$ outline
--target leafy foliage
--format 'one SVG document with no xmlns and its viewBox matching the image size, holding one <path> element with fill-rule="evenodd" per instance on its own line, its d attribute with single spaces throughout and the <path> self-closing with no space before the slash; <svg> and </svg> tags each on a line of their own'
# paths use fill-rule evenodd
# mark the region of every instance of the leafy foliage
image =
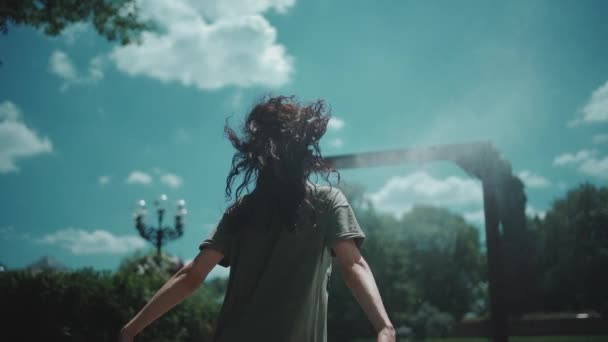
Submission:
<svg viewBox="0 0 608 342">
<path fill-rule="evenodd" d="M 410 320 L 414 334 L 414 338 L 419 339 L 425 339 L 431 337 L 440 337 L 447 336 L 449 333 L 454 320 L 450 314 L 441 311 L 427 302 L 424 302 L 417 311 L 412 316 Z"/>
<path fill-rule="evenodd" d="M 176 257 L 162 253 L 160 260 L 154 250 L 149 252 L 135 252 L 134 254 L 123 259 L 118 269 L 118 273 L 152 276 L 159 275 L 165 278 L 168 278 L 184 266 L 183 261 Z"/>
<path fill-rule="evenodd" d="M 373 271 L 387 310 L 398 331 L 411 331 L 413 338 L 431 338 L 448 334 L 453 323 L 466 316 L 482 316 L 487 314 L 487 285 L 485 260 L 476 229 L 465 222 L 461 216 L 439 208 L 419 206 L 399 218 L 377 212 L 364 198 L 361 189 L 344 189 L 353 206 L 360 224 L 368 235 L 362 251 Z M 183 264 L 177 259 L 164 255 L 159 265 L 153 254 L 134 254 L 125 259 L 116 273 L 84 269 L 73 272 L 39 271 L 12 271 L 0 273 L 0 293 L 7 340 L 113 341 L 120 327 L 135 314 L 175 271 Z M 536 272 L 531 288 L 535 288 L 541 299 L 533 309 L 551 311 L 593 309 L 604 313 L 608 312 L 608 278 L 605 271 L 608 267 L 608 188 L 582 184 L 561 199 L 556 200 L 544 219 L 538 217 L 528 218 L 529 242 L 536 254 L 530 261 Z M 212 279 L 191 297 L 145 330 L 137 341 L 210 341 L 213 333 L 214 325 L 226 288 L 226 279 Z M 334 272 L 330 282 L 328 317 L 328 341 L 350 341 L 373 336 L 372 327 L 338 273 Z M 36 329 L 21 330 L 24 322 Z"/>
<path fill-rule="evenodd" d="M 362 197 L 361 189 L 344 189 L 367 236 L 362 252 L 373 271 L 385 305 L 394 325 L 411 327 L 415 336 L 444 336 L 448 331 L 453 321 L 474 310 L 478 310 L 477 315 L 484 314 L 485 306 L 478 303 L 485 302 L 484 282 L 485 265 L 476 228 L 466 223 L 463 218 L 444 209 L 424 206 L 416 207 L 399 219 L 389 215 L 376 212 Z M 370 324 L 339 276 L 335 274 L 331 280 L 328 314 L 328 326 L 329 340 L 346 341 L 365 336 L 374 336 Z"/>
<path fill-rule="evenodd" d="M 390 317 L 396 326 L 411 328 L 414 337 L 420 338 L 445 335 L 452 322 L 465 317 L 485 316 L 489 313 L 485 258 L 475 229 L 466 223 L 460 216 L 439 208 L 419 206 L 399 219 L 377 212 L 364 199 L 360 188 L 344 189 L 368 237 L 363 247 L 363 254 L 372 268 Z M 608 272 L 608 201 L 608 188 L 583 184 L 568 192 L 565 197 L 556 200 L 544 218 L 533 217 L 524 222 L 511 222 L 510 228 L 516 228 L 521 231 L 509 231 L 509 245 L 504 247 L 506 269 L 510 301 L 520 301 L 510 309 L 513 315 L 534 311 L 564 311 L 595 310 L 608 315 Z M 330 340 L 345 341 L 373 335 L 370 325 L 339 276 L 334 276 L 331 282 L 330 303 L 328 317 Z M 526 284 L 516 284 L 517 279 L 527 279 Z"/>
<path fill-rule="evenodd" d="M 608 287 L 608 211 L 608 187 L 597 188 L 590 184 L 583 184 L 568 192 L 565 198 L 555 201 L 543 220 L 537 219 L 532 222 L 537 235 L 537 261 L 540 274 L 538 285 L 542 294 L 541 310 L 577 310 L 592 309 L 608 314 L 608 295 L 606 291 Z"/>
<path fill-rule="evenodd" d="M 169 277 L 165 274 L 138 274 L 134 272 L 102 272 L 91 269 L 83 269 L 72 272 L 60 272 L 48 270 L 39 272 L 21 271 L 12 271 L 0 273 L 0 300 L 4 312 L 3 333 L 7 340 L 18 340 L 31 341 L 40 340 L 63 341 L 115 341 L 120 328 L 140 310 Z M 194 294 L 149 327 L 138 337 L 138 341 L 211 341 L 215 320 L 220 308 L 217 292 L 203 286 Z M 23 329 L 24 325 L 32 329 Z"/>
<path fill-rule="evenodd" d="M 76 0 L 6 0 L 0 4 L 0 33 L 8 33 L 9 24 L 31 26 L 37 29 L 41 29 L 46 34 L 52 36 L 58 36 L 68 25 L 80 22 L 91 21 L 96 31 L 102 36 L 111 41 L 117 41 L 124 45 L 130 43 L 143 30 L 149 26 L 137 18 L 137 9 L 133 0 L 90 0 L 86 1 Z"/>
</svg>

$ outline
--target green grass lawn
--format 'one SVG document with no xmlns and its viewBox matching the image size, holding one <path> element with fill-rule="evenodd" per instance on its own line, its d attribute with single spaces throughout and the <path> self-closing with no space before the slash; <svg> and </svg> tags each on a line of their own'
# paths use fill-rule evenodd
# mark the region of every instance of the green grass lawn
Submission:
<svg viewBox="0 0 608 342">
<path fill-rule="evenodd" d="M 543 336 L 541 337 L 511 337 L 509 340 L 512 342 L 608 342 L 608 336 Z M 428 342 L 491 342 L 491 339 L 485 338 L 443 338 L 439 339 L 429 339 Z"/>
<path fill-rule="evenodd" d="M 509 341 L 512 342 L 608 342 L 608 336 L 544 336 L 540 337 L 510 337 Z M 427 342 L 491 342 L 491 339 L 487 338 L 438 338 L 434 339 L 428 339 Z M 359 342 L 371 342 L 376 340 L 360 340 Z"/>
</svg>

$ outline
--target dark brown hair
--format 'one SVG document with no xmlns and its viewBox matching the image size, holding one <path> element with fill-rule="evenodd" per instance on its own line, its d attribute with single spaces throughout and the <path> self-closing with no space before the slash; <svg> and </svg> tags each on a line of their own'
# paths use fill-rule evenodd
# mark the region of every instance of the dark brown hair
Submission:
<svg viewBox="0 0 608 342">
<path fill-rule="evenodd" d="M 300 104 L 294 96 L 285 96 L 271 97 L 267 96 L 257 103 L 246 117 L 240 137 L 226 122 L 224 130 L 226 135 L 236 150 L 226 182 L 226 198 L 234 201 L 231 208 L 237 206 L 245 190 L 251 194 L 252 202 L 257 202 L 256 209 L 264 212 L 265 224 L 270 220 L 278 220 L 281 226 L 293 228 L 299 206 L 303 203 L 313 206 L 307 197 L 307 183 L 310 175 L 316 173 L 329 183 L 329 178 L 332 173 L 336 174 L 339 182 L 339 173 L 326 163 L 321 154 L 319 141 L 326 131 L 331 116 L 330 111 L 322 99 L 306 105 Z M 239 177 L 240 183 L 233 192 L 233 185 Z M 250 191 L 251 184 L 255 184 L 254 190 Z"/>
</svg>

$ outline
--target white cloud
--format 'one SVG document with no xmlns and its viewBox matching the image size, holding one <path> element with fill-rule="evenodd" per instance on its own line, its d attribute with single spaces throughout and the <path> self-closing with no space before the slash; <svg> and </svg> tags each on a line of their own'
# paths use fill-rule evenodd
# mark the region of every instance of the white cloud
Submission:
<svg viewBox="0 0 608 342">
<path fill-rule="evenodd" d="M 462 215 L 465 219 L 467 221 L 474 224 L 485 224 L 485 213 L 483 209 L 479 209 L 481 210 L 466 212 Z"/>
<path fill-rule="evenodd" d="M 608 122 L 608 81 L 606 83 L 594 91 L 582 111 L 584 116 L 579 120 L 589 123 Z"/>
<path fill-rule="evenodd" d="M 208 1 L 178 0 L 171 1 L 157 0 L 149 0 L 140 6 L 142 18 L 153 21 L 161 28 L 154 32 L 142 32 L 141 43 L 115 47 L 110 55 L 118 69 L 132 76 L 141 75 L 167 82 L 178 82 L 186 86 L 195 86 L 201 89 L 217 89 L 230 85 L 244 87 L 258 85 L 274 87 L 285 84 L 293 72 L 293 58 L 288 55 L 284 46 L 276 42 L 277 36 L 276 29 L 260 14 L 271 7 L 281 13 L 292 6 L 294 1 Z M 214 21 L 209 23 L 203 15 L 211 17 Z"/>
<path fill-rule="evenodd" d="M 104 60 L 102 56 L 97 56 L 93 58 L 92 58 L 89 64 L 89 74 L 88 78 L 90 82 L 96 82 L 102 79 L 103 79 L 104 75 L 103 70 L 103 62 Z"/>
<path fill-rule="evenodd" d="M 191 137 L 190 133 L 186 130 L 182 128 L 178 128 L 175 134 L 175 139 L 177 143 L 187 143 L 191 141 Z"/>
<path fill-rule="evenodd" d="M 162 175 L 160 179 L 162 183 L 172 188 L 178 188 L 182 185 L 183 181 L 182 178 L 175 174 L 169 173 L 167 173 Z"/>
<path fill-rule="evenodd" d="M 551 183 L 550 181 L 543 177 L 526 170 L 524 170 L 519 173 L 518 174 L 519 177 L 524 183 L 527 187 L 536 188 L 541 188 L 548 187 Z"/>
<path fill-rule="evenodd" d="M 339 148 L 343 146 L 344 143 L 342 139 L 340 138 L 335 138 L 331 140 L 330 139 L 329 144 L 330 146 L 335 148 Z"/>
<path fill-rule="evenodd" d="M 145 185 L 153 183 L 152 182 L 152 177 L 148 174 L 144 172 L 136 170 L 133 170 L 128 177 L 126 182 L 129 184 L 141 184 Z"/>
<path fill-rule="evenodd" d="M 79 37 L 88 30 L 90 24 L 82 22 L 78 22 L 68 26 L 62 31 L 61 36 L 69 46 L 70 45 L 74 44 Z"/>
<path fill-rule="evenodd" d="M 0 240 L 29 240 L 31 237 L 29 233 L 25 233 L 17 231 L 14 226 L 6 226 L 0 228 Z"/>
<path fill-rule="evenodd" d="M 608 156 L 598 157 L 598 150 L 581 150 L 575 153 L 565 153 L 555 158 L 554 165 L 559 166 L 577 166 L 577 169 L 582 173 L 587 175 L 605 179 L 608 179 Z"/>
<path fill-rule="evenodd" d="M 71 60 L 65 52 L 59 50 L 55 50 L 51 55 L 49 61 L 50 71 L 58 76 L 59 76 L 67 81 L 74 82 L 78 79 L 78 74 Z"/>
<path fill-rule="evenodd" d="M 598 159 L 594 158 L 590 158 L 581 163 L 578 170 L 590 176 L 594 176 L 599 178 L 608 179 L 608 156 L 604 156 L 603 158 Z"/>
<path fill-rule="evenodd" d="M 477 205 L 483 202 L 481 185 L 479 181 L 473 179 L 451 176 L 444 179 L 436 178 L 425 172 L 417 172 L 404 176 L 398 176 L 390 178 L 379 190 L 367 195 L 376 208 L 383 211 L 390 212 L 396 215 L 400 215 L 410 210 L 414 204 L 424 204 L 445 207 L 464 207 L 472 205 Z"/>
<path fill-rule="evenodd" d="M 525 211 L 527 216 L 533 217 L 537 216 L 542 219 L 544 219 L 546 214 L 546 211 L 544 210 L 540 210 L 537 208 L 531 205 L 528 205 Z"/>
<path fill-rule="evenodd" d="M 89 61 L 89 66 L 86 74 L 80 74 L 69 56 L 64 51 L 56 50 L 50 55 L 49 64 L 50 72 L 58 76 L 64 80 L 64 82 L 60 89 L 63 91 L 67 90 L 71 85 L 78 84 L 88 84 L 95 83 L 104 78 L 103 67 L 103 62 L 104 60 L 102 56 L 96 56 Z"/>
<path fill-rule="evenodd" d="M 15 228 L 12 226 L 7 226 L 5 227 L 0 227 L 0 240 L 8 240 L 15 232 Z"/>
<path fill-rule="evenodd" d="M 331 117 L 328 123 L 328 129 L 337 131 L 342 129 L 343 128 L 345 123 L 344 120 L 337 117 Z"/>
<path fill-rule="evenodd" d="M 220 1 L 216 0 L 206 0 L 200 1 L 188 0 L 194 6 L 206 17 L 212 19 L 216 19 L 224 17 L 230 17 L 264 13 L 271 9 L 272 9 L 279 13 L 284 13 L 295 4 L 295 0 L 224 0 Z"/>
<path fill-rule="evenodd" d="M 599 144 L 608 142 L 608 134 L 595 134 L 592 139 L 594 143 Z"/>
<path fill-rule="evenodd" d="M 10 101 L 5 101 L 1 103 L 0 104 L 0 120 L 5 121 L 17 121 L 20 117 L 20 111 L 18 107 L 13 103 Z"/>
<path fill-rule="evenodd" d="M 473 224 L 481 225 L 485 225 L 485 213 L 483 209 L 478 210 L 465 212 L 462 214 L 465 220 Z M 525 211 L 526 215 L 532 217 L 537 216 L 543 220 L 546 214 L 546 211 L 537 208 L 531 205 L 527 205 Z"/>
<path fill-rule="evenodd" d="M 52 143 L 48 137 L 40 137 L 37 133 L 20 121 L 21 115 L 19 108 L 10 101 L 5 101 L 0 103 L 0 173 L 6 173 L 19 170 L 16 164 L 17 159 L 35 156 L 35 155 L 53 152 Z"/>
<path fill-rule="evenodd" d="M 565 153 L 556 157 L 552 163 L 556 166 L 563 166 L 567 165 L 576 164 L 586 160 L 597 154 L 597 151 L 593 150 L 588 150 L 584 149 L 574 153 Z"/>
<path fill-rule="evenodd" d="M 328 123 L 328 130 L 336 132 L 341 130 L 344 126 L 345 124 L 344 120 L 338 117 L 331 117 Z M 343 146 L 344 142 L 342 138 L 338 137 L 335 137 L 328 141 L 329 146 L 335 148 L 339 148 Z"/>
<path fill-rule="evenodd" d="M 105 230 L 98 230 L 90 231 L 72 228 L 57 231 L 46 235 L 41 238 L 39 242 L 47 244 L 59 246 L 77 255 L 90 254 L 124 254 L 145 247 L 146 241 L 137 236 L 131 235 L 117 236 Z"/>
<path fill-rule="evenodd" d="M 214 267 L 209 273 L 206 279 L 210 280 L 216 278 L 227 278 L 230 274 L 230 270 L 229 268 L 221 267 Z"/>
<path fill-rule="evenodd" d="M 99 185 L 105 185 L 109 183 L 110 181 L 110 177 L 108 176 L 103 175 L 98 178 Z"/>
</svg>

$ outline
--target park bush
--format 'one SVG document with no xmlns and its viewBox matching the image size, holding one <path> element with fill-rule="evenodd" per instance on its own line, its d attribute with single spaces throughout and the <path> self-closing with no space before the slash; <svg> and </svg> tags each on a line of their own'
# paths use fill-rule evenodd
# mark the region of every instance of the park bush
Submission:
<svg viewBox="0 0 608 342">
<path fill-rule="evenodd" d="M 3 340 L 10 341 L 115 341 L 121 327 L 142 308 L 167 279 L 164 275 L 140 275 L 135 273 L 100 271 L 87 268 L 69 272 L 61 272 L 50 270 L 38 272 L 23 270 L 0 273 L 0 298 L 3 320 Z M 174 308 L 161 319 L 156 321 L 139 336 L 137 341 L 172 342 L 193 341 L 202 342 L 212 340 L 214 321 L 221 306 L 212 294 L 202 286 L 196 293 Z"/>
<path fill-rule="evenodd" d="M 441 311 L 427 302 L 424 302 L 413 315 L 409 316 L 409 323 L 415 339 L 419 340 L 423 340 L 427 338 L 440 337 L 448 336 L 451 330 L 454 320 L 452 316 L 448 313 Z"/>
</svg>

